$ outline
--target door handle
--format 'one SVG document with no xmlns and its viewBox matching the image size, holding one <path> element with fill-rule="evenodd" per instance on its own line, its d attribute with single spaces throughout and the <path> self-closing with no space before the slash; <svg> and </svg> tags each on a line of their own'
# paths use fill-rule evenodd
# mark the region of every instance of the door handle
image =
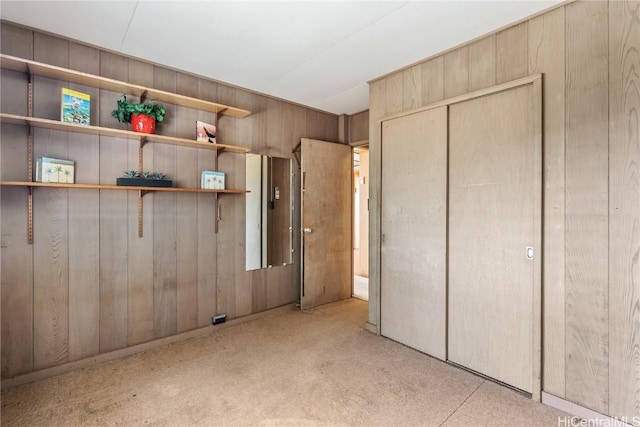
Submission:
<svg viewBox="0 0 640 427">
<path fill-rule="evenodd" d="M 312 231 L 312 229 L 307 227 L 306 226 L 303 230 L 304 233 L 311 233 Z"/>
</svg>

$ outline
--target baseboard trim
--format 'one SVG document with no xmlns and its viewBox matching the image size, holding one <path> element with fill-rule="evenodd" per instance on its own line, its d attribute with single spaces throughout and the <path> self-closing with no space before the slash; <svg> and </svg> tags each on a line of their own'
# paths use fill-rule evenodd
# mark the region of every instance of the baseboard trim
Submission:
<svg viewBox="0 0 640 427">
<path fill-rule="evenodd" d="M 364 329 L 365 329 L 370 332 L 375 334 L 378 335 L 378 332 L 377 325 L 372 324 L 368 322 L 364 325 Z"/>
<path fill-rule="evenodd" d="M 570 414 L 566 419 L 566 423 L 562 418 L 559 419 L 558 426 L 578 426 L 587 425 L 591 426 L 624 427 L 630 427 L 629 420 L 618 418 L 608 416 L 553 395 L 547 393 L 542 391 L 542 403 L 555 408 L 566 412 Z M 587 421 L 587 424 L 582 424 L 575 417 Z"/>
<path fill-rule="evenodd" d="M 129 356 L 178 342 L 205 335 L 231 327 L 259 319 L 266 316 L 277 314 L 291 310 L 297 310 L 296 303 L 291 303 L 286 305 L 233 319 L 221 324 L 208 326 L 147 342 L 78 360 L 28 373 L 10 378 L 2 378 L 0 386 L 2 390 L 44 379 L 91 366 L 97 364 Z"/>
</svg>

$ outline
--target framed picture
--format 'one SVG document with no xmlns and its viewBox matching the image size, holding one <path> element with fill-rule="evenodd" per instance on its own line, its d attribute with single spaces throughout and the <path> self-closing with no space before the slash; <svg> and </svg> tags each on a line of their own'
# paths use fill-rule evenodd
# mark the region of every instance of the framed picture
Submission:
<svg viewBox="0 0 640 427">
<path fill-rule="evenodd" d="M 216 171 L 203 171 L 201 177 L 201 189 L 206 189 L 225 190 L 225 173 Z"/>
<path fill-rule="evenodd" d="M 196 140 L 200 142 L 205 142 L 216 143 L 216 126 L 211 124 L 200 121 L 196 121 Z"/>
<path fill-rule="evenodd" d="M 69 123 L 85 125 L 90 125 L 90 95 L 66 88 L 62 88 L 61 103 L 61 121 L 64 123 Z"/>
<path fill-rule="evenodd" d="M 71 184 L 74 183 L 75 163 L 74 161 L 68 160 L 44 157 L 38 157 L 36 163 L 36 182 L 51 183 L 67 183 Z"/>
</svg>

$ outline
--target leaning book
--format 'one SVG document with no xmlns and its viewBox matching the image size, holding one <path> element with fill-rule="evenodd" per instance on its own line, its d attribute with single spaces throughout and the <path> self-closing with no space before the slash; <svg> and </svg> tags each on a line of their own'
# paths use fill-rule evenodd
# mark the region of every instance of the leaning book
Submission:
<svg viewBox="0 0 640 427">
<path fill-rule="evenodd" d="M 67 88 L 62 88 L 61 105 L 61 121 L 64 123 L 69 123 L 85 125 L 90 125 L 90 95 Z"/>
</svg>

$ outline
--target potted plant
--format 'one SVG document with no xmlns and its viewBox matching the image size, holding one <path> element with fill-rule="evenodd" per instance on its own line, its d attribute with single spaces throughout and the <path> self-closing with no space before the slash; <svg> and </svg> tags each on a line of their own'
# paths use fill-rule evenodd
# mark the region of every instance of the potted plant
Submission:
<svg viewBox="0 0 640 427">
<path fill-rule="evenodd" d="M 117 185 L 122 186 L 132 186 L 155 187 L 172 187 L 172 181 L 165 179 L 165 175 L 162 173 L 152 173 L 148 171 L 136 171 L 132 170 L 130 171 L 125 171 L 123 177 L 117 178 Z"/>
<path fill-rule="evenodd" d="M 117 101 L 117 109 L 113 110 L 111 114 L 115 118 L 120 122 L 132 124 L 132 131 L 151 134 L 155 132 L 155 128 L 156 122 L 162 122 L 166 114 L 166 110 L 162 105 L 153 102 L 135 103 L 131 103 L 127 101 L 126 94 L 123 94 L 121 98 Z"/>
</svg>

